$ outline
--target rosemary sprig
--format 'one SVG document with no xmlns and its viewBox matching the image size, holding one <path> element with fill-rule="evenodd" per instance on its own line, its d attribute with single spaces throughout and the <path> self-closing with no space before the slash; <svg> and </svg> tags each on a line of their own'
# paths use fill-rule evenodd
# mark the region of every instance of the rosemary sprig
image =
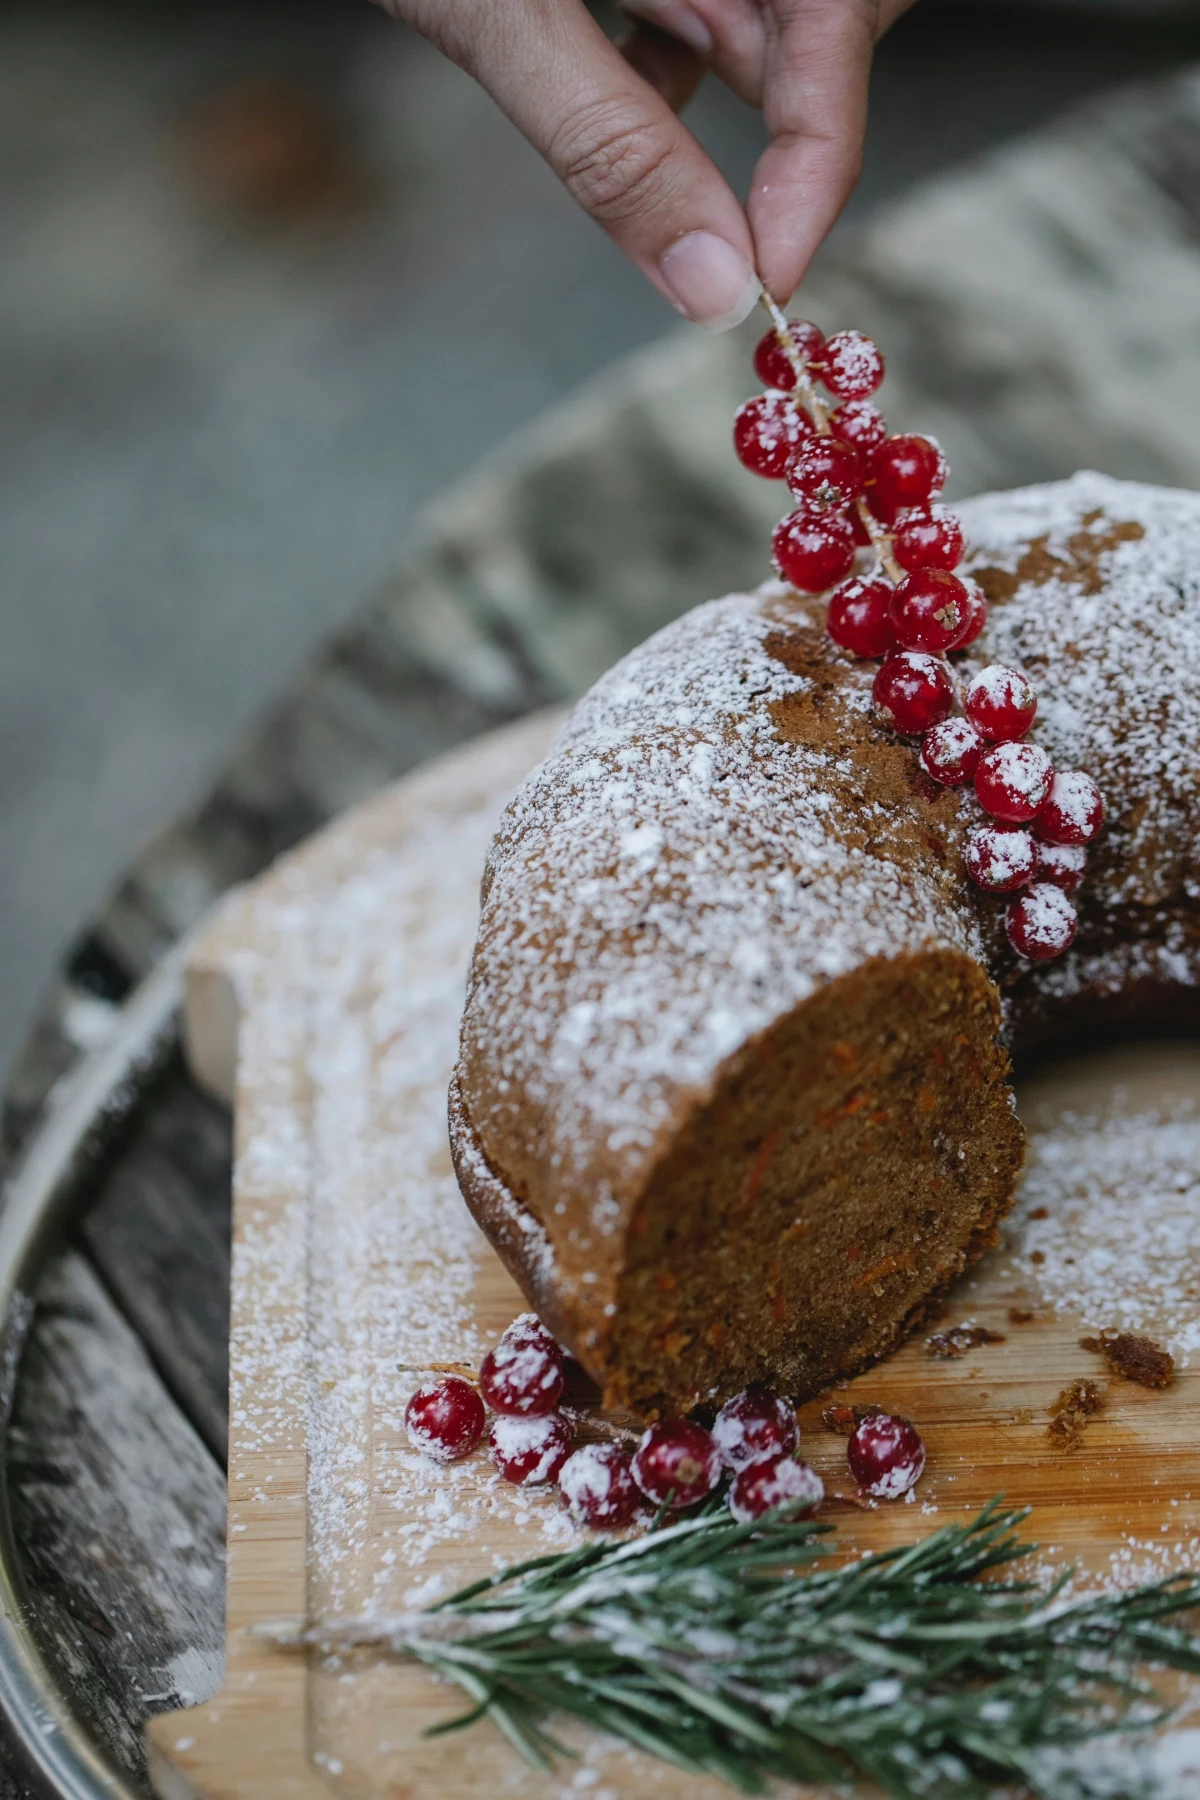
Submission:
<svg viewBox="0 0 1200 1800">
<path fill-rule="evenodd" d="M 569 1715 L 693 1773 L 712 1773 L 743 1793 L 761 1793 L 772 1778 L 845 1784 L 858 1772 L 902 1800 L 973 1800 L 1004 1784 L 1059 1800 L 1091 1791 L 1060 1752 L 1102 1734 L 1157 1725 L 1169 1715 L 1145 1676 L 1148 1665 L 1200 1674 L 1200 1640 L 1170 1621 L 1200 1603 L 1200 1578 L 1182 1575 L 1120 1595 L 1062 1601 L 1063 1578 L 1048 1594 L 1027 1580 L 986 1580 L 1033 1549 L 1016 1535 L 1025 1514 L 992 1502 L 970 1524 L 945 1526 L 909 1549 L 886 1551 L 840 1569 L 820 1568 L 824 1528 L 781 1511 L 744 1527 L 716 1509 L 623 1543 L 606 1541 L 520 1565 L 458 1592 L 426 1614 L 338 1637 L 339 1642 L 385 1641 L 393 1651 L 418 1659 L 467 1693 L 472 1708 L 435 1729 L 452 1732 L 488 1716 L 533 1766 L 547 1770 L 564 1750 L 547 1729 L 552 1713 Z"/>
</svg>

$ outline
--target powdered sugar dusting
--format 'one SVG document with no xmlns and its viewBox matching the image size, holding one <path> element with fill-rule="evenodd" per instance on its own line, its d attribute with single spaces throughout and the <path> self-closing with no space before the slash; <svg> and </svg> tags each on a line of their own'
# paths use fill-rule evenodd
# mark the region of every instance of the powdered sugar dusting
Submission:
<svg viewBox="0 0 1200 1800">
<path fill-rule="evenodd" d="M 310 1334 L 315 1358 L 310 1404 L 310 1513 L 319 1607 L 328 1614 L 391 1605 L 393 1582 L 410 1578 L 436 1544 L 480 1540 L 488 1522 L 544 1508 L 551 1543 L 570 1533 L 553 1501 L 484 1474 L 486 1449 L 446 1468 L 432 1464 L 412 1447 L 400 1424 L 406 1400 L 419 1383 L 410 1370 L 441 1361 L 478 1365 L 489 1346 L 480 1335 L 474 1298 L 480 1258 L 491 1255 L 460 1199 L 449 1158 L 444 1093 L 454 1054 L 456 1020 L 477 908 L 476 873 L 496 814 L 489 808 L 450 824 L 437 819 L 394 852 L 381 851 L 340 886 L 336 903 L 314 921 L 310 952 L 321 979 L 314 981 L 309 1062 L 314 1087 Z M 526 1347 L 515 1343 L 504 1352 L 520 1359 Z"/>
<path fill-rule="evenodd" d="M 1200 1103 L 1181 1095 L 1152 1110 L 1127 1110 L 1118 1089 L 1113 1108 L 1065 1113 L 1049 1130 L 1031 1132 L 1028 1164 L 1017 1206 L 1008 1229 L 1015 1264 L 1022 1279 L 1049 1304 L 1094 1330 L 1126 1330 L 1152 1334 L 1185 1366 L 1200 1349 Z"/>
</svg>

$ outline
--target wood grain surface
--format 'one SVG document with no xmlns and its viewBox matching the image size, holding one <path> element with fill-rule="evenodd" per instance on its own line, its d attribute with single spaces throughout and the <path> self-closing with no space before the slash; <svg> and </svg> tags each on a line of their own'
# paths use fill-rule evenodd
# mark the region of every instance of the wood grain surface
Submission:
<svg viewBox="0 0 1200 1800">
<path fill-rule="evenodd" d="M 409 1448 L 400 1420 L 418 1369 L 437 1361 L 476 1362 L 524 1303 L 463 1207 L 450 1169 L 444 1110 L 483 853 L 500 807 L 549 734 L 545 716 L 455 753 L 348 817 L 226 908 L 197 953 L 190 1019 L 194 1057 L 211 1082 L 235 1067 L 237 1136 L 231 1387 L 227 1664 L 224 1688 L 210 1705 L 151 1724 L 152 1772 L 161 1792 L 227 1799 L 335 1789 L 356 1795 L 467 1796 L 567 1793 L 573 1772 L 534 1776 L 491 1726 L 432 1742 L 422 1733 L 459 1704 L 422 1669 L 365 1653 L 308 1661 L 255 1635 L 269 1622 L 374 1618 L 423 1603 L 499 1566 L 576 1541 L 553 1490 L 523 1491 L 498 1480 L 483 1452 L 443 1469 Z M 839 1555 L 908 1542 L 1000 1494 L 1033 1509 L 1041 1565 L 1111 1584 L 1187 1563 L 1200 1541 L 1200 1378 L 1189 1368 L 1161 1392 L 1110 1377 L 1069 1307 L 1058 1313 L 1004 1245 L 952 1293 L 946 1322 L 987 1328 L 994 1339 L 944 1360 L 923 1340 L 802 1410 L 805 1454 L 823 1477 Z M 1089 1106 L 1145 1124 L 1148 1110 L 1200 1102 L 1200 1050 L 1119 1050 L 1045 1072 L 1021 1097 L 1036 1143 Z M 878 1404 L 919 1421 L 930 1465 L 911 1501 L 864 1510 L 851 1493 L 843 1439 L 820 1420 L 829 1402 Z M 590 1780 L 611 1796 L 715 1796 L 724 1790 L 568 1730 Z M 1059 1390 L 1080 1377 L 1098 1381 L 1103 1404 L 1067 1449 L 1047 1429 Z M 236 1016 L 239 1054 L 219 1040 Z"/>
</svg>

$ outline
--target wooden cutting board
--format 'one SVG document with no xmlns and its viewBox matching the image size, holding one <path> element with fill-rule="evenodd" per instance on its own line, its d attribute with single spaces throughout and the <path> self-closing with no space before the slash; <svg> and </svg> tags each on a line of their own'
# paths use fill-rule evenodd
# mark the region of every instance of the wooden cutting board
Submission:
<svg viewBox="0 0 1200 1800">
<path fill-rule="evenodd" d="M 195 950 L 186 1023 L 196 1074 L 236 1105 L 235 1230 L 231 1355 L 227 1659 L 224 1687 L 212 1703 L 148 1726 L 155 1783 L 163 1795 L 294 1797 L 321 1794 L 487 1800 L 504 1794 L 705 1800 L 727 1791 L 574 1733 L 581 1761 L 536 1777 L 488 1725 L 432 1742 L 421 1733 L 460 1704 L 420 1669 L 361 1654 L 332 1662 L 279 1650 L 253 1632 L 267 1621 L 367 1617 L 426 1603 L 480 1573 L 574 1541 L 553 1491 L 522 1491 L 498 1480 L 483 1453 L 444 1469 L 408 1448 L 401 1415 L 417 1378 L 403 1368 L 446 1359 L 474 1363 L 524 1303 L 460 1203 L 449 1160 L 444 1109 L 484 854 L 500 809 L 548 744 L 557 720 L 541 714 L 439 761 L 353 812 L 225 905 Z M 1127 1583 L 1200 1559 L 1200 1389 L 1189 1367 L 1163 1392 L 1116 1380 L 1078 1340 L 1088 1330 L 1138 1324 L 1200 1356 L 1200 1045 L 1105 1053 L 1052 1070 L 1020 1094 L 1032 1150 L 1025 1195 L 1008 1241 L 959 1286 L 942 1327 L 985 1327 L 997 1339 L 943 1360 L 920 1341 L 802 1413 L 805 1452 L 830 1490 L 824 1513 L 848 1553 L 911 1540 L 1003 1493 L 1032 1507 L 1043 1566 L 1075 1563 L 1095 1581 Z M 928 1472 L 910 1501 L 863 1512 L 846 1497 L 845 1445 L 819 1418 L 829 1400 L 880 1404 L 917 1420 L 929 1450 Z M 1069 1450 L 1047 1433 L 1055 1396 L 1077 1377 L 1100 1382 L 1104 1406 Z"/>
</svg>

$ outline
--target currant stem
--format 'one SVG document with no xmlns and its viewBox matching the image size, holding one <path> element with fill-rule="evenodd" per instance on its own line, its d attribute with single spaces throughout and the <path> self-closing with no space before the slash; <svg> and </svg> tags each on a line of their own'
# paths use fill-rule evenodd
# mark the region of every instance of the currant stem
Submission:
<svg viewBox="0 0 1200 1800">
<path fill-rule="evenodd" d="M 398 1364 L 396 1368 L 398 1372 L 424 1375 L 432 1374 L 457 1376 L 472 1383 L 478 1382 L 478 1370 L 469 1364 L 451 1361 L 443 1362 L 436 1361 L 417 1365 Z"/>
<path fill-rule="evenodd" d="M 833 435 L 829 409 L 818 393 L 806 364 L 796 351 L 789 332 L 787 318 L 764 286 L 759 299 L 770 319 L 781 349 L 796 377 L 797 385 L 821 435 Z M 870 537 L 878 569 L 882 568 L 893 582 L 899 583 L 904 574 L 892 551 L 889 534 L 883 530 L 870 512 L 865 500 L 861 498 L 855 502 L 855 511 Z"/>
</svg>

